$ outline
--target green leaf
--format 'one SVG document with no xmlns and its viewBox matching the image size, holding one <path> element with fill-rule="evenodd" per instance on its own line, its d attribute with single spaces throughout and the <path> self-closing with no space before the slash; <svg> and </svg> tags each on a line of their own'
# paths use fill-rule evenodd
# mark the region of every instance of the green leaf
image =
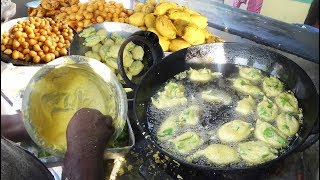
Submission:
<svg viewBox="0 0 320 180">
<path fill-rule="evenodd" d="M 173 128 L 169 128 L 167 129 L 161 132 L 163 133 L 160 135 L 162 137 L 170 135 L 174 134 L 173 133 Z"/>
<path fill-rule="evenodd" d="M 290 99 L 288 97 L 284 97 L 281 99 L 281 103 L 283 107 L 284 106 L 289 103 Z"/>
<path fill-rule="evenodd" d="M 289 118 L 289 120 L 292 120 L 292 117 L 296 116 L 295 115 L 295 113 L 291 112 L 286 113 L 288 114 Z"/>
<path fill-rule="evenodd" d="M 268 113 L 265 108 L 261 108 L 260 112 L 259 113 L 259 114 L 262 118 L 262 116 L 267 116 L 268 114 Z"/>
<path fill-rule="evenodd" d="M 242 80 L 240 83 L 242 86 L 247 84 L 246 83 L 246 82 Z"/>
<path fill-rule="evenodd" d="M 287 144 L 286 140 L 282 138 L 279 138 L 278 142 L 283 145 Z"/>
<path fill-rule="evenodd" d="M 288 131 L 290 130 L 288 125 L 284 124 L 286 125 L 282 125 L 284 126 L 282 127 Z"/>
<path fill-rule="evenodd" d="M 113 142 L 112 146 L 113 148 L 122 147 L 126 146 L 128 141 L 129 137 L 128 131 L 127 124 L 126 124 L 122 132 L 117 139 Z"/>
<path fill-rule="evenodd" d="M 263 131 L 263 135 L 268 138 L 270 138 L 274 137 L 275 132 L 274 131 L 272 128 L 267 128 Z"/>
<path fill-rule="evenodd" d="M 240 148 L 240 154 L 243 155 L 247 155 L 247 152 L 244 150 Z"/>
<path fill-rule="evenodd" d="M 51 155 L 51 154 L 42 149 L 40 150 L 39 150 L 38 154 L 38 158 L 47 157 Z"/>
</svg>

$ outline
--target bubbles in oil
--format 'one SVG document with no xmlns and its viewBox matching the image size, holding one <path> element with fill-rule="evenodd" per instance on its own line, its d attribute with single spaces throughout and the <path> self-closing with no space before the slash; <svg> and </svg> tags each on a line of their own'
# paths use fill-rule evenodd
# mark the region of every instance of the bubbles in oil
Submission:
<svg viewBox="0 0 320 180">
<path fill-rule="evenodd" d="M 192 82 L 187 78 L 179 80 L 173 78 L 168 80 L 167 82 L 173 81 L 177 83 L 181 83 L 185 88 L 185 96 L 188 100 L 187 104 L 179 107 L 175 107 L 164 110 L 157 109 L 150 101 L 147 110 L 147 118 L 149 130 L 153 135 L 157 134 L 157 131 L 162 123 L 171 115 L 179 115 L 183 110 L 192 105 L 198 105 L 202 110 L 199 123 L 193 126 L 187 125 L 177 129 L 175 137 L 185 132 L 189 131 L 196 132 L 204 142 L 200 147 L 190 152 L 186 155 L 182 155 L 176 151 L 172 143 L 168 141 L 157 141 L 163 149 L 182 161 L 186 161 L 186 159 L 196 152 L 204 149 L 211 144 L 225 144 L 237 149 L 238 143 L 221 143 L 217 135 L 217 130 L 225 123 L 238 119 L 252 124 L 254 128 L 257 118 L 255 112 L 251 113 L 250 115 L 244 116 L 235 111 L 238 101 L 247 96 L 233 89 L 230 79 L 239 77 L 239 73 L 238 66 L 231 64 L 225 64 L 224 71 L 222 72 L 223 76 L 203 84 Z M 229 95 L 232 100 L 230 104 L 226 105 L 216 103 L 214 104 L 205 102 L 201 97 L 201 92 L 207 90 L 215 90 L 223 92 Z M 220 167 L 217 165 L 212 165 L 205 157 L 195 158 L 192 162 L 199 165 Z M 241 161 L 222 167 L 233 167 L 231 168 L 247 166 L 245 162 Z M 254 132 L 252 132 L 250 136 L 244 141 L 256 140 L 254 136 Z M 163 91 L 165 84 L 154 94 L 153 98 L 157 98 L 157 92 Z M 262 100 L 262 96 L 254 98 L 257 105 Z M 214 67 L 211 70 L 217 73 L 220 68 Z M 254 85 L 261 87 L 263 82 L 259 82 Z M 269 75 L 263 71 L 262 75 L 267 76 Z M 284 153 L 281 150 L 280 153 Z"/>
</svg>

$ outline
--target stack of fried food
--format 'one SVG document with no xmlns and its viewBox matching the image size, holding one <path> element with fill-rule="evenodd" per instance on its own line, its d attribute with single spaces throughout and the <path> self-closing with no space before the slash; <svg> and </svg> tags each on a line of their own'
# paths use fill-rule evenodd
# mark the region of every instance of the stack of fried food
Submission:
<svg viewBox="0 0 320 180">
<path fill-rule="evenodd" d="M 66 0 L 56 0 L 54 1 L 50 0 L 41 0 L 41 7 L 37 10 L 39 11 L 45 8 L 55 8 L 54 13 L 45 13 L 37 13 L 29 12 L 29 17 L 34 15 L 40 17 L 49 16 L 56 20 L 64 23 L 70 26 L 78 32 L 82 31 L 86 27 L 90 26 L 95 23 L 106 22 L 124 22 L 128 23 L 128 17 L 133 14 L 133 10 L 129 10 L 124 8 L 122 3 L 116 3 L 113 1 L 106 2 L 105 0 L 92 0 L 86 3 L 69 4 L 69 6 L 64 6 L 58 5 L 53 3 L 57 1 L 68 1 Z M 48 3 L 42 4 L 43 1 L 45 2 L 48 1 Z M 73 2 L 77 0 L 69 0 Z"/>
<path fill-rule="evenodd" d="M 28 8 L 28 16 L 33 17 L 53 17 L 61 12 L 59 10 L 63 7 L 70 7 L 79 3 L 79 0 L 41 0 L 40 2 L 40 6 L 36 8 Z"/>
<path fill-rule="evenodd" d="M 73 32 L 71 28 L 64 24 L 60 22 L 56 22 L 50 18 L 45 18 L 31 17 L 26 20 L 20 21 L 11 28 L 9 32 L 4 32 L 1 37 L 1 50 L 6 54 L 16 60 L 20 60 L 28 62 L 39 63 L 46 63 L 51 61 L 61 56 L 67 55 L 67 49 L 69 48 L 71 40 L 73 39 Z"/>
<path fill-rule="evenodd" d="M 134 9 L 134 13 L 129 17 L 129 23 L 136 26 L 140 27 L 142 29 L 147 30 L 153 32 L 158 36 L 161 46 L 164 51 L 168 51 L 172 52 L 188 47 L 192 45 L 197 45 L 206 43 L 219 42 L 223 42 L 223 40 L 211 34 L 206 28 L 208 24 L 208 19 L 204 16 L 197 12 L 191 9 L 177 4 L 173 2 L 162 2 L 158 4 L 153 0 L 147 0 L 146 3 L 137 3 Z"/>
</svg>

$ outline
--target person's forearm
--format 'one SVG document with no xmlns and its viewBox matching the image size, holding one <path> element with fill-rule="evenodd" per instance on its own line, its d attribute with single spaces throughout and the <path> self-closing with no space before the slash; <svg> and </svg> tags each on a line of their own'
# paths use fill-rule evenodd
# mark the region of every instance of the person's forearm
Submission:
<svg viewBox="0 0 320 180">
<path fill-rule="evenodd" d="M 30 139 L 29 138 L 29 136 L 24 126 L 22 119 L 22 115 L 19 113 L 12 115 L 1 115 L 1 135 L 10 140 L 15 142 L 19 142 Z"/>
<path fill-rule="evenodd" d="M 75 180 L 100 180 L 104 179 L 103 157 L 103 153 L 99 152 L 89 151 L 76 152 L 78 151 L 67 150 L 64 161 L 64 166 L 63 170 L 62 179 Z"/>
</svg>

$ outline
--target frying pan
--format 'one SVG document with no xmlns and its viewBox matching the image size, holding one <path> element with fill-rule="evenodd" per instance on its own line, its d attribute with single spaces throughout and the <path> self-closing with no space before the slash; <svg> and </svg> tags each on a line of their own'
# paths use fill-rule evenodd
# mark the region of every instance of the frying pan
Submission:
<svg viewBox="0 0 320 180">
<path fill-rule="evenodd" d="M 162 53 L 156 50 L 159 46 L 158 39 L 155 34 L 146 31 L 144 32 L 137 32 L 127 39 L 122 45 L 119 52 L 118 61 L 119 71 L 126 83 L 135 89 L 135 93 L 133 103 L 134 116 L 139 128 L 146 139 L 148 139 L 158 148 L 160 152 L 175 160 L 181 164 L 194 169 L 213 171 L 223 171 L 254 170 L 268 167 L 273 164 L 278 162 L 287 156 L 295 152 L 303 151 L 314 143 L 319 139 L 319 123 L 318 116 L 319 96 L 313 83 L 305 71 L 291 60 L 275 52 L 253 45 L 242 43 L 219 43 L 200 45 L 187 48 L 180 50 L 169 55 L 162 59 Z M 151 98 L 158 89 L 169 79 L 175 75 L 190 68 L 207 68 L 217 70 L 223 73 L 228 73 L 230 64 L 235 65 L 242 65 L 256 68 L 266 72 L 277 77 L 286 84 L 287 88 L 294 92 L 299 102 L 299 106 L 302 107 L 304 116 L 303 123 L 298 133 L 299 137 L 295 139 L 289 147 L 274 160 L 254 166 L 240 167 L 223 167 L 205 166 L 189 163 L 183 159 L 178 159 L 162 148 L 157 141 L 156 135 L 151 132 L 148 125 L 147 112 L 147 108 Z M 136 85 L 125 76 L 122 60 L 123 49 L 129 41 L 140 41 L 150 48 L 153 55 L 153 65 L 142 77 Z"/>
</svg>

